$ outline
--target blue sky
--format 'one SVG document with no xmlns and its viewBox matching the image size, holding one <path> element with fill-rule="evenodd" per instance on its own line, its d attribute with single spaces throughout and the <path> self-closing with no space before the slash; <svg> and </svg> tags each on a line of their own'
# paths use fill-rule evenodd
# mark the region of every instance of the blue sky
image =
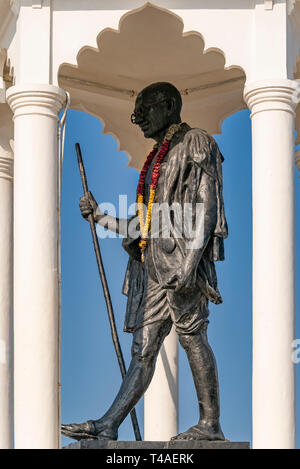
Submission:
<svg viewBox="0 0 300 469">
<path fill-rule="evenodd" d="M 70 111 L 68 115 L 63 173 L 62 200 L 62 417 L 62 423 L 78 422 L 98 418 L 104 414 L 119 389 L 121 378 L 113 347 L 102 289 L 99 279 L 89 226 L 81 217 L 78 205 L 82 190 L 74 147 L 76 141 L 80 142 L 90 189 L 98 202 L 110 202 L 118 206 L 118 194 L 127 194 L 129 204 L 134 202 L 138 177 L 137 170 L 127 167 L 128 158 L 124 152 L 118 152 L 116 142 L 111 136 L 102 134 L 102 125 L 97 118 L 77 111 Z M 251 126 L 248 110 L 238 112 L 224 121 L 221 135 L 215 136 L 225 158 L 223 169 L 225 209 L 229 228 L 229 236 L 225 243 L 226 260 L 216 264 L 220 291 L 223 297 L 223 305 L 210 305 L 210 324 L 208 330 L 209 340 L 216 356 L 219 376 L 221 405 L 221 423 L 226 438 L 235 441 L 251 441 L 251 402 L 252 302 L 251 296 L 252 274 L 251 139 Z M 121 290 L 128 257 L 121 247 L 121 239 L 100 239 L 100 244 L 113 304 L 121 343 L 127 366 L 130 360 L 131 334 L 122 333 L 127 298 L 121 294 Z M 191 375 L 184 352 L 180 349 L 179 370 L 179 431 L 184 431 L 198 420 L 197 402 Z M 296 221 L 296 240 L 300 238 L 300 182 L 297 169 L 295 173 Z M 134 440 L 130 417 L 120 427 L 119 440 Z M 298 428 L 297 447 L 300 448 L 300 362 L 296 367 L 298 388 L 297 411 Z M 299 274 L 296 278 L 297 302 L 297 321 L 296 338 L 300 338 L 299 301 Z M 137 405 L 137 413 L 141 428 L 143 423 L 143 401 Z M 296 268 L 299 273 L 300 266 L 300 248 L 296 243 Z M 62 445 L 72 441 L 63 437 Z"/>
</svg>

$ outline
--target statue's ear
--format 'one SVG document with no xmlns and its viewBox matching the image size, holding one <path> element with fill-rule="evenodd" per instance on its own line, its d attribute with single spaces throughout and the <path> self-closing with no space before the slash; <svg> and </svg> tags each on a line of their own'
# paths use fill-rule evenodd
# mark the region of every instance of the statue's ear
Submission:
<svg viewBox="0 0 300 469">
<path fill-rule="evenodd" d="M 175 112 L 176 108 L 176 99 L 174 97 L 170 97 L 168 100 L 168 109 L 169 115 L 171 115 Z"/>
</svg>

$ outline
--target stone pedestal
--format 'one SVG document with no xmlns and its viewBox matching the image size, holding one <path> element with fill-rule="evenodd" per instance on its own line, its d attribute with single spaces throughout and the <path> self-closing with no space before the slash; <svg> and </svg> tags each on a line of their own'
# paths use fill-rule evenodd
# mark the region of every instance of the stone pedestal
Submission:
<svg viewBox="0 0 300 469">
<path fill-rule="evenodd" d="M 143 441 L 139 442 L 133 441 L 117 441 L 95 440 L 81 440 L 81 441 L 69 444 L 63 448 L 66 449 L 94 449 L 117 450 L 150 450 L 154 449 L 163 450 L 177 450 L 184 451 L 208 449 L 250 449 L 250 445 L 249 442 L 212 441 Z"/>
</svg>

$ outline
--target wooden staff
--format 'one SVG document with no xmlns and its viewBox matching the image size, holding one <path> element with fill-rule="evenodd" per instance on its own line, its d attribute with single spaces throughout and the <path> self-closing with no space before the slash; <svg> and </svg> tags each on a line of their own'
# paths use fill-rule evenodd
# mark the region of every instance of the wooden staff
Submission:
<svg viewBox="0 0 300 469">
<path fill-rule="evenodd" d="M 88 217 L 97 261 L 98 269 L 102 285 L 107 308 L 111 331 L 114 346 L 122 377 L 123 379 L 126 374 L 126 369 L 123 355 L 120 344 L 116 327 L 113 309 L 105 272 L 104 268 L 99 244 L 93 216 L 91 213 Z M 81 151 L 79 143 L 76 143 L 75 145 L 81 178 L 84 193 L 85 197 L 88 193 L 87 179 L 83 163 Z M 135 409 L 130 412 L 135 437 L 137 441 L 142 441 Z"/>
</svg>

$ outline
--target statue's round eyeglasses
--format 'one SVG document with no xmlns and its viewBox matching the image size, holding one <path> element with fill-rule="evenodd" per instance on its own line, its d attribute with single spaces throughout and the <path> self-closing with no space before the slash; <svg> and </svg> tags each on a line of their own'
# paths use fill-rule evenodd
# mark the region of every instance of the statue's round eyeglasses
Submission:
<svg viewBox="0 0 300 469">
<path fill-rule="evenodd" d="M 136 124 L 136 119 L 139 118 L 143 119 L 143 118 L 148 111 L 154 106 L 164 102 L 168 100 L 168 98 L 165 98 L 147 105 L 142 105 L 136 110 L 131 114 L 131 122 L 134 124 Z"/>
</svg>

